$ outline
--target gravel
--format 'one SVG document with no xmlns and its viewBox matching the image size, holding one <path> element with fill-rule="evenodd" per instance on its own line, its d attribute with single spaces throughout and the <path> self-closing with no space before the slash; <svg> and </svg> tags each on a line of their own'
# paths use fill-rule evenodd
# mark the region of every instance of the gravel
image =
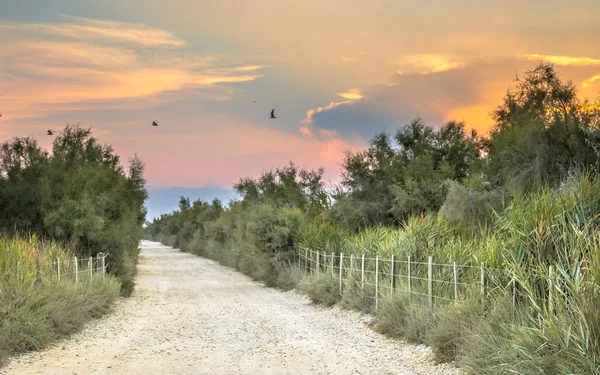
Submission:
<svg viewBox="0 0 600 375">
<path fill-rule="evenodd" d="M 34 352 L 16 358 L 1 370 L 0 374 L 254 374 L 379 374 L 458 375 L 459 371 L 448 364 L 434 365 L 429 347 L 412 345 L 386 338 L 367 327 L 369 317 L 352 311 L 314 306 L 306 298 L 293 291 L 284 293 L 275 289 L 267 288 L 243 275 L 210 260 L 187 254 L 155 242 L 143 241 L 136 288 L 132 297 L 119 300 L 111 313 L 88 324 L 83 331 L 41 352 Z"/>
</svg>

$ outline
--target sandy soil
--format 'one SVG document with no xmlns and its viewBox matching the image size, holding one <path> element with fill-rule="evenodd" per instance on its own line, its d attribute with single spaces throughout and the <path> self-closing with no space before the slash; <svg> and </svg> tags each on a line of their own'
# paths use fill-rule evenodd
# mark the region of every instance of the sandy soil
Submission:
<svg viewBox="0 0 600 375">
<path fill-rule="evenodd" d="M 454 375 L 460 373 L 448 365 L 433 366 L 429 348 L 406 344 L 388 339 L 365 326 L 366 318 L 358 313 L 312 306 L 305 297 L 292 292 L 285 293 L 264 287 L 241 274 L 209 260 L 180 252 L 153 242 L 143 241 L 136 290 L 131 298 L 120 300 L 112 313 L 89 324 L 85 330 L 43 352 L 28 354 L 17 358 L 0 370 L 0 374 L 324 374 L 399 374 Z"/>
</svg>

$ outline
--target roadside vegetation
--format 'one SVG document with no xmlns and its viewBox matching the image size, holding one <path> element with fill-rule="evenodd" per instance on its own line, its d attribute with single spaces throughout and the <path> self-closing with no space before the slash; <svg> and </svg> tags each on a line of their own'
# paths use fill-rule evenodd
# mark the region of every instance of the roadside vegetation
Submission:
<svg viewBox="0 0 600 375">
<path fill-rule="evenodd" d="M 376 134 L 367 150 L 346 154 L 342 170 L 342 182 L 332 194 L 325 190 L 321 170 L 307 171 L 290 164 L 262 174 L 258 179 L 242 178 L 234 187 L 242 198 L 225 207 L 217 199 L 211 202 L 180 200 L 178 210 L 154 220 L 145 230 L 145 237 L 228 265 L 267 285 L 288 290 L 296 287 L 314 302 L 362 311 L 375 315 L 373 328 L 387 335 L 430 345 L 439 361 L 453 361 L 472 374 L 600 374 L 600 319 L 596 313 L 600 305 L 600 179 L 598 175 L 600 136 L 600 100 L 580 100 L 573 84 L 561 80 L 551 65 L 541 63 L 510 87 L 502 103 L 492 113 L 495 125 L 488 137 L 466 130 L 464 123 L 451 121 L 436 129 L 417 119 L 399 128 L 394 135 Z M 488 278 L 488 292 L 483 302 L 477 289 L 464 288 L 459 302 L 436 301 L 433 307 L 400 287 L 393 296 L 383 295 L 376 310 L 370 284 L 361 286 L 359 277 L 349 275 L 341 292 L 336 276 L 328 272 L 310 273 L 301 258 L 306 249 L 336 254 L 405 259 L 425 264 L 430 255 L 438 262 L 478 267 L 482 263 L 498 272 Z M 553 288 L 548 288 L 548 269 L 556 270 L 557 280 Z M 443 295 L 447 290 L 437 286 L 434 294 Z"/>
<path fill-rule="evenodd" d="M 42 348 L 60 338 L 77 331 L 86 322 L 107 312 L 112 301 L 119 296 L 128 296 L 134 288 L 139 241 L 143 234 L 146 193 L 142 162 L 136 157 L 130 160 L 128 171 L 124 169 L 119 158 L 109 145 L 101 145 L 88 129 L 67 125 L 54 141 L 51 153 L 41 148 L 35 139 L 29 137 L 12 139 L 0 144 L 0 280 L 0 364 L 11 355 Z M 106 263 L 106 274 L 94 274 L 76 283 L 73 268 L 68 268 L 69 262 L 76 257 L 80 259 L 96 257 L 99 253 L 109 254 Z M 57 257 L 63 261 L 63 278 L 58 280 Z"/>
</svg>

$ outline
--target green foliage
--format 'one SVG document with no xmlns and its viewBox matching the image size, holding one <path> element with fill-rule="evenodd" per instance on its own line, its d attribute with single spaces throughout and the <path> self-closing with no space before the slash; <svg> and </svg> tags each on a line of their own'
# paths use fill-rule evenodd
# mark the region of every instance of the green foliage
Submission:
<svg viewBox="0 0 600 375">
<path fill-rule="evenodd" d="M 406 293 L 396 293 L 392 298 L 386 299 L 381 308 L 377 313 L 374 328 L 376 331 L 391 337 L 398 338 L 402 338 L 414 343 L 424 343 L 426 335 L 431 328 L 432 322 L 432 313 L 419 298 Z M 415 297 L 417 301 L 413 300 Z"/>
<path fill-rule="evenodd" d="M 54 139 L 52 154 L 42 150 L 33 138 L 15 138 L 0 145 L 0 229 L 6 233 L 35 233 L 44 238 L 55 239 L 75 249 L 78 256 L 95 256 L 98 252 L 109 253 L 108 272 L 117 276 L 122 284 L 122 293 L 129 296 L 134 286 L 135 267 L 138 253 L 138 244 L 143 234 L 142 229 L 146 213 L 143 205 L 147 196 L 143 175 L 144 165 L 137 156 L 130 160 L 129 170 L 125 171 L 120 164 L 120 160 L 110 145 L 101 145 L 91 134 L 91 130 L 69 125 Z"/>
<path fill-rule="evenodd" d="M 517 81 L 515 87 L 506 94 L 503 103 L 492 113 L 496 123 L 486 144 L 488 152 L 488 175 L 492 184 L 496 186 L 507 185 L 525 189 L 541 184 L 556 186 L 576 168 L 587 167 L 597 162 L 598 158 L 595 150 L 597 139 L 590 139 L 589 132 L 598 130 L 598 121 L 600 117 L 600 109 L 590 110 L 591 106 L 587 100 L 582 102 L 577 98 L 575 86 L 570 82 L 564 83 L 558 76 L 551 65 L 542 63 L 534 69 L 528 71 L 524 78 Z"/>
<path fill-rule="evenodd" d="M 464 124 L 452 121 L 445 124 L 437 131 L 425 125 L 420 118 L 397 130 L 395 140 L 398 148 L 395 149 L 389 136 L 384 133 L 379 134 L 372 140 L 368 150 L 355 153 L 347 153 L 343 166 L 342 186 L 349 191 L 339 191 L 335 197 L 337 203 L 333 205 L 330 216 L 348 228 L 363 228 L 374 224 L 393 225 L 403 221 L 411 215 L 438 210 L 443 203 L 446 192 L 444 183 L 447 179 L 460 181 L 480 166 L 479 157 L 482 141 L 474 131 L 468 135 L 464 128 Z"/>
</svg>

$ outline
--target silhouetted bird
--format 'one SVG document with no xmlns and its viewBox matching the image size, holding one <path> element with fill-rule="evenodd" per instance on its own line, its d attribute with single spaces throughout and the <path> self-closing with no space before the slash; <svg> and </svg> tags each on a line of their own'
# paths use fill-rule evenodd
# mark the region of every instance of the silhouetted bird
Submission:
<svg viewBox="0 0 600 375">
<path fill-rule="evenodd" d="M 276 118 L 274 114 L 274 110 L 273 108 L 271 114 L 270 118 L 274 118 L 272 119 Z"/>
<path fill-rule="evenodd" d="M 157 122 L 155 121 L 153 121 L 152 124 L 152 126 L 159 126 Z"/>
<path fill-rule="evenodd" d="M 53 135 L 54 133 L 54 131 L 52 130 L 48 130 L 47 133 L 47 135 Z"/>
</svg>

